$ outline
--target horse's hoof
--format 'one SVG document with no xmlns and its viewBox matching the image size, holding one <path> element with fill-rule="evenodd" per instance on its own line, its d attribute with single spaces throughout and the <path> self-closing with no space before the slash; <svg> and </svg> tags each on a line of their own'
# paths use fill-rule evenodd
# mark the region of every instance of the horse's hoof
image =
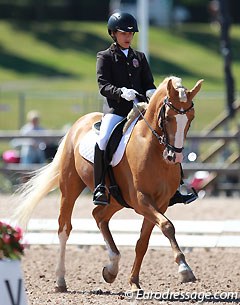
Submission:
<svg viewBox="0 0 240 305">
<path fill-rule="evenodd" d="M 190 269 L 186 269 L 184 270 L 183 270 L 179 272 L 181 283 L 193 282 L 196 281 L 196 278 L 193 273 L 191 269 L 189 270 Z"/>
<path fill-rule="evenodd" d="M 67 292 L 67 287 L 65 286 L 58 286 L 56 287 L 55 288 L 55 292 L 59 292 L 64 293 L 62 292 Z"/>
<path fill-rule="evenodd" d="M 130 283 L 131 288 L 131 292 L 134 293 L 140 292 L 140 291 L 144 292 L 143 291 L 140 286 L 139 284 L 135 283 Z"/>
<path fill-rule="evenodd" d="M 113 283 L 117 276 L 117 274 L 115 275 L 111 274 L 108 270 L 107 267 L 104 267 L 102 271 L 102 275 L 104 280 L 108 283 Z"/>
</svg>

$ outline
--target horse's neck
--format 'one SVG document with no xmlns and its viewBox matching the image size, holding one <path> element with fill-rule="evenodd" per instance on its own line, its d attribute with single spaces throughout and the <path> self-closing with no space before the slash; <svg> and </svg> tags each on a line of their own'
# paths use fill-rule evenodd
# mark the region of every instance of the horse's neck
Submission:
<svg viewBox="0 0 240 305">
<path fill-rule="evenodd" d="M 131 172 L 134 181 L 139 181 L 141 190 L 146 193 L 148 192 L 156 194 L 172 194 L 179 184 L 180 179 L 179 176 L 180 171 L 178 167 L 167 164 L 163 157 L 164 145 L 160 143 L 156 135 L 151 131 L 153 130 L 157 133 L 159 137 L 162 136 L 162 132 L 158 125 L 158 117 L 161 105 L 156 105 L 150 103 L 143 119 L 138 122 L 135 127 L 133 133 L 130 137 L 126 152 L 127 162 L 125 162 L 131 166 Z M 126 172 L 126 180 L 128 179 Z M 143 185 L 141 185 L 141 181 L 143 181 Z M 151 127 L 150 129 L 148 123 Z"/>
<path fill-rule="evenodd" d="M 148 136 L 152 138 L 153 137 L 157 139 L 158 138 L 154 135 L 153 131 L 157 133 L 160 136 L 162 136 L 162 131 L 160 127 L 159 126 L 159 115 L 162 104 L 162 102 L 160 103 L 150 103 L 145 114 L 144 118 L 145 122 L 145 126 L 142 127 L 144 132 L 148 134 Z M 147 125 L 149 124 L 151 127 L 151 128 Z"/>
<path fill-rule="evenodd" d="M 143 155 L 147 154 L 148 157 L 154 158 L 157 157 L 158 161 L 163 160 L 162 154 L 164 147 L 159 141 L 158 137 L 160 138 L 162 135 L 162 131 L 158 125 L 158 112 L 160 108 L 154 106 L 149 104 L 149 105 L 143 119 L 140 120 L 136 125 L 134 129 L 134 136 L 129 140 L 132 140 L 133 147 L 139 147 L 139 142 L 141 147 L 140 151 L 136 151 L 137 156 L 142 153 Z"/>
<path fill-rule="evenodd" d="M 127 146 L 127 154 L 128 164 L 130 164 L 133 180 L 141 180 L 145 182 L 142 191 L 157 194 L 161 193 L 172 192 L 172 189 L 176 189 L 179 183 L 179 172 L 178 167 L 167 164 L 163 157 L 164 145 L 160 144 L 156 136 L 152 132 L 143 119 L 137 123 L 137 124 Z M 149 113 L 149 115 L 145 118 L 154 130 L 161 136 L 161 133 L 159 128 L 153 124 L 157 119 L 157 114 L 154 115 Z M 171 184 L 168 183 L 171 179 Z"/>
</svg>

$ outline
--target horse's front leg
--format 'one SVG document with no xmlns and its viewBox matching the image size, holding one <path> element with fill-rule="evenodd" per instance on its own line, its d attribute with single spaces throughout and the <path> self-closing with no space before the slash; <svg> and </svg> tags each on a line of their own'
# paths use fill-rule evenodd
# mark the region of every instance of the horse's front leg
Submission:
<svg viewBox="0 0 240 305">
<path fill-rule="evenodd" d="M 118 205 L 115 206 L 111 201 L 111 204 L 107 206 L 99 206 L 94 209 L 92 213 L 101 232 L 106 243 L 107 248 L 109 256 L 109 262 L 103 269 L 102 273 L 104 280 L 108 283 L 113 283 L 117 276 L 119 269 L 120 253 L 114 241 L 111 233 L 109 229 L 109 221 L 114 214 L 119 210 L 123 208 L 122 207 Z"/>
<path fill-rule="evenodd" d="M 178 265 L 178 272 L 180 276 L 181 282 L 191 282 L 196 280 L 196 279 L 191 269 L 187 263 L 185 259 L 185 257 L 180 248 L 176 240 L 175 234 L 175 230 L 174 226 L 170 220 L 166 217 L 163 215 L 161 215 L 162 220 L 161 221 L 160 227 L 164 235 L 169 239 L 174 255 L 175 261 Z"/>
<path fill-rule="evenodd" d="M 141 205 L 141 212 L 139 212 L 153 224 L 157 225 L 161 230 L 164 235 L 169 239 L 173 252 L 175 260 L 179 267 L 178 268 L 178 272 L 180 276 L 181 280 L 181 282 L 186 282 L 195 281 L 196 279 L 191 269 L 187 263 L 186 262 L 185 257 L 180 248 L 176 240 L 175 234 L 175 230 L 174 226 L 170 220 L 165 216 L 156 210 L 152 205 L 146 204 L 146 200 L 145 203 Z"/>
<path fill-rule="evenodd" d="M 136 291 L 140 289 L 141 289 L 139 282 L 139 275 L 142 262 L 145 254 L 148 248 L 149 241 L 154 225 L 144 218 L 141 230 L 140 238 L 137 242 L 135 249 L 135 258 L 130 277 L 129 282 L 132 291 Z"/>
</svg>

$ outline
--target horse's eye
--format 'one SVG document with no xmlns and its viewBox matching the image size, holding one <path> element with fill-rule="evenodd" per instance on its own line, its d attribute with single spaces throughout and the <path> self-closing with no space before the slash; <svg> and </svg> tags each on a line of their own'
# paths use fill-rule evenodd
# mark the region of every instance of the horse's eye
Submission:
<svg viewBox="0 0 240 305">
<path fill-rule="evenodd" d="M 170 122 L 172 119 L 172 117 L 168 115 L 166 117 L 166 122 Z"/>
</svg>

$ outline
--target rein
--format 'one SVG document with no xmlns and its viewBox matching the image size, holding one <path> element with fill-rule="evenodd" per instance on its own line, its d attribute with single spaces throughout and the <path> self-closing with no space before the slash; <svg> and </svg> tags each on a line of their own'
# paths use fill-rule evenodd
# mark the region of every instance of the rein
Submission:
<svg viewBox="0 0 240 305">
<path fill-rule="evenodd" d="M 138 109 L 138 110 L 140 115 L 152 133 L 157 139 L 159 143 L 165 145 L 167 149 L 168 149 L 175 152 L 180 153 L 182 152 L 183 148 L 178 148 L 170 144 L 168 141 L 167 133 L 165 123 L 166 118 L 165 117 L 166 106 L 167 106 L 172 109 L 172 110 L 178 114 L 183 115 L 187 113 L 192 110 L 193 107 L 194 109 L 194 105 L 193 101 L 188 109 L 182 110 L 175 107 L 170 101 L 168 97 L 166 97 L 162 106 L 159 112 L 158 118 L 158 122 L 161 121 L 161 123 L 157 125 L 159 126 L 163 133 L 164 134 L 160 136 L 155 129 L 154 130 L 145 118 L 142 112 L 137 108 L 137 103 L 133 101 L 134 106 Z"/>
<path fill-rule="evenodd" d="M 143 114 L 138 108 L 137 104 L 134 100 L 133 102 L 134 106 L 135 106 L 139 113 L 142 118 L 148 127 L 151 131 L 153 135 L 157 138 L 160 144 L 164 144 L 163 140 L 163 136 L 159 136 L 157 132 L 155 131 L 157 130 L 154 130 L 145 118 Z"/>
</svg>

